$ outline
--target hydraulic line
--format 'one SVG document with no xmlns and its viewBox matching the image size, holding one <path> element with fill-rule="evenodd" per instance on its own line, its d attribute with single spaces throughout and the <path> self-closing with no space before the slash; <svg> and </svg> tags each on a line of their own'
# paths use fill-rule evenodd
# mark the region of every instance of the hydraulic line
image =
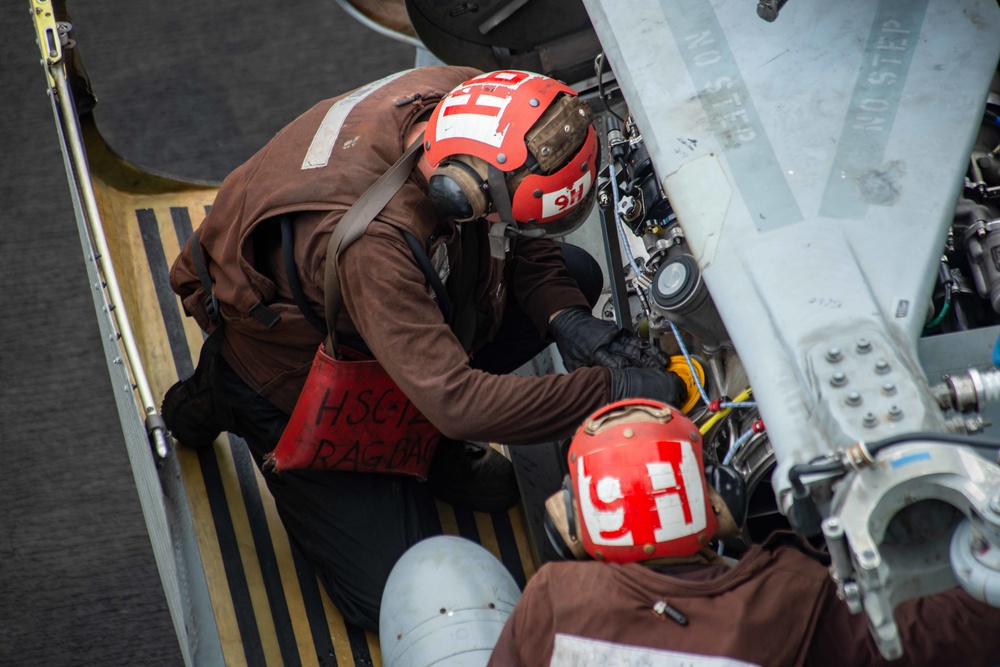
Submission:
<svg viewBox="0 0 1000 667">
<path fill-rule="evenodd" d="M 754 421 L 750 428 L 744 433 L 732 444 L 723 460 L 723 465 L 729 465 L 737 452 L 749 441 L 756 435 L 764 434 L 765 430 L 764 425 L 761 419 Z"/>
<path fill-rule="evenodd" d="M 673 333 L 681 351 L 690 369 L 696 386 L 703 401 L 708 405 L 709 399 L 705 390 L 699 378 L 693 363 L 686 347 L 675 324 L 668 321 L 671 327 Z"/>
<path fill-rule="evenodd" d="M 734 407 L 745 406 L 749 404 L 756 405 L 754 403 L 747 401 L 752 392 L 752 388 L 748 387 L 734 398 L 732 402 L 724 404 L 726 407 L 713 415 L 699 427 L 700 434 L 704 435 L 721 420 L 727 416 Z"/>
<path fill-rule="evenodd" d="M 837 453 L 838 459 L 794 465 L 789 469 L 788 476 L 790 484 L 797 493 L 806 494 L 806 489 L 801 479 L 802 475 L 835 472 L 833 473 L 846 473 L 849 467 L 857 469 L 872 464 L 879 452 L 887 448 L 916 441 L 927 441 L 940 444 L 947 444 L 977 448 L 1000 449 L 1000 441 L 990 441 L 976 437 L 958 434 L 930 432 L 915 432 L 891 436 L 873 443 L 858 442 Z"/>
</svg>

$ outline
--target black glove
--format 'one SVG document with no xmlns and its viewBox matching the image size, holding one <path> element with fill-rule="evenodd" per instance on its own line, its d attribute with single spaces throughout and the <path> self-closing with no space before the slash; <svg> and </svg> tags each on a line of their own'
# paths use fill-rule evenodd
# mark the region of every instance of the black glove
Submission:
<svg viewBox="0 0 1000 667">
<path fill-rule="evenodd" d="M 584 366 L 604 366 L 610 368 L 651 368 L 662 369 L 669 365 L 669 359 L 649 342 L 628 331 L 619 329 L 614 323 L 593 317 L 584 307 L 570 307 L 559 313 L 549 325 L 549 330 L 556 343 L 566 368 L 570 372 Z"/>
<path fill-rule="evenodd" d="M 683 405 L 687 398 L 687 388 L 680 376 L 668 371 L 649 368 L 611 368 L 611 402 L 629 398 L 645 398 L 659 401 L 677 407 Z"/>
</svg>

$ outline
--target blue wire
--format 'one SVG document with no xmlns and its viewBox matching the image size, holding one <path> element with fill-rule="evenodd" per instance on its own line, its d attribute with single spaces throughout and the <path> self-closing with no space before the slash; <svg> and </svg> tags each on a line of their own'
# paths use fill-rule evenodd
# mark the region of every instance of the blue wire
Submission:
<svg viewBox="0 0 1000 667">
<path fill-rule="evenodd" d="M 673 333 L 681 351 L 690 370 L 694 381 L 699 391 L 700 395 L 706 406 L 709 405 L 710 401 L 701 383 L 695 368 L 686 347 L 676 326 L 673 322 L 668 320 Z"/>
<path fill-rule="evenodd" d="M 752 428 L 739 437 L 737 440 L 729 450 L 723 460 L 723 465 L 729 465 L 736 452 L 755 434 Z"/>
<path fill-rule="evenodd" d="M 623 228 L 623 224 L 619 217 L 618 207 L 619 201 L 619 194 L 617 185 L 614 160 L 611 160 L 609 164 L 609 173 L 611 182 L 613 197 L 613 214 L 619 237 L 627 258 L 636 278 L 639 278 L 640 272 L 632 252 Z"/>
<path fill-rule="evenodd" d="M 745 401 L 743 402 L 723 402 L 719 404 L 719 409 L 734 408 L 756 408 L 757 406 L 756 402 L 752 401 Z"/>
</svg>

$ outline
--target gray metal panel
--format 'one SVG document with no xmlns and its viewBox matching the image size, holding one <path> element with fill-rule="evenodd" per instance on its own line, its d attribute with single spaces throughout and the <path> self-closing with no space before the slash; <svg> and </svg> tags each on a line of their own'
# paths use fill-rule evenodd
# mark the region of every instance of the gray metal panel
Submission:
<svg viewBox="0 0 1000 667">
<path fill-rule="evenodd" d="M 914 347 L 924 321 L 929 292 L 1000 48 L 1000 12 L 992 0 L 889 2 L 792 0 L 773 24 L 756 18 L 753 3 L 737 0 L 696 3 L 586 0 L 586 5 L 713 296 L 749 374 L 780 463 L 779 481 L 789 466 L 857 437 L 873 438 L 904 430 L 941 429 L 940 415 L 929 397 Z M 904 419 L 890 422 L 884 415 L 895 399 L 880 392 L 886 380 L 874 373 L 871 354 L 856 352 L 856 341 L 864 336 L 889 363 L 898 399 L 906 401 Z M 835 344 L 844 350 L 839 364 L 862 395 L 862 407 L 846 406 L 842 394 L 829 390 L 826 350 Z M 875 429 L 861 426 L 868 410 L 880 419 Z"/>
</svg>

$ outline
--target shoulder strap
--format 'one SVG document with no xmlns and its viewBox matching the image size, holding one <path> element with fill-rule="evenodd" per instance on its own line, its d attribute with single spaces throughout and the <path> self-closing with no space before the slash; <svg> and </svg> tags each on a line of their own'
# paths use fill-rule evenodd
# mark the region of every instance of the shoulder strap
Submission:
<svg viewBox="0 0 1000 667">
<path fill-rule="evenodd" d="M 328 243 L 324 285 L 324 292 L 328 333 L 326 346 L 327 354 L 337 357 L 336 323 L 342 303 L 338 271 L 340 254 L 352 243 L 361 237 L 371 222 L 399 190 L 407 179 L 419 155 L 423 142 L 423 132 L 393 166 L 382 175 L 352 206 L 337 225 Z"/>
<path fill-rule="evenodd" d="M 438 300 L 438 304 L 446 323 L 452 325 L 453 313 L 452 301 L 440 277 L 431 262 L 426 250 L 417 237 L 405 229 L 399 229 L 428 281 Z"/>
<path fill-rule="evenodd" d="M 286 279 L 295 302 L 298 308 L 307 321 L 323 336 L 327 336 L 328 330 L 326 323 L 310 306 L 305 296 L 296 268 L 294 258 L 294 233 L 291 215 L 285 214 L 278 219 L 281 229 L 282 247 Z"/>
<path fill-rule="evenodd" d="M 192 259 L 206 295 L 204 305 L 207 314 L 210 320 L 215 324 L 221 324 L 218 299 L 214 294 L 214 285 L 207 267 L 201 248 L 198 234 L 200 230 L 195 229 L 192 233 L 190 241 Z"/>
</svg>

